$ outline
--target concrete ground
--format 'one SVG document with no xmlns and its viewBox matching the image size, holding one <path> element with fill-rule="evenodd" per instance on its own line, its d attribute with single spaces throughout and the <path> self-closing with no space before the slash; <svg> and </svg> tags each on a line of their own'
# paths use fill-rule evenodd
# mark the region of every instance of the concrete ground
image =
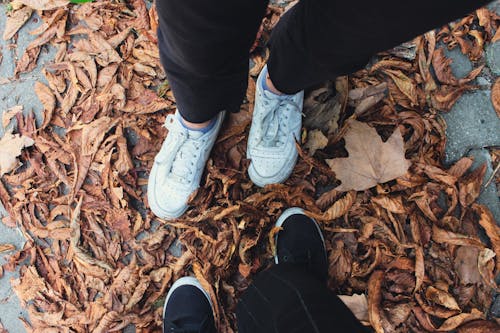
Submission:
<svg viewBox="0 0 500 333">
<path fill-rule="evenodd" d="M 448 124 L 447 133 L 446 163 L 450 164 L 464 155 L 471 155 L 475 157 L 477 165 L 486 162 L 488 166 L 487 178 L 492 172 L 491 158 L 485 147 L 500 146 L 500 121 L 491 104 L 488 86 L 500 75 L 500 41 L 488 47 L 486 56 L 487 66 L 480 77 L 476 80 L 477 84 L 482 85 L 485 89 L 464 94 L 449 113 L 442 115 Z M 55 51 L 47 48 L 42 50 L 38 68 L 28 74 L 20 75 L 20 79 L 5 83 L 6 79 L 12 78 L 16 58 L 21 56 L 25 48 L 34 37 L 28 33 L 41 23 L 35 14 L 20 32 L 16 46 L 12 47 L 9 41 L 0 40 L 0 51 L 3 55 L 3 59 L 0 63 L 0 118 L 4 111 L 16 105 L 24 105 L 24 112 L 34 111 L 39 122 L 41 106 L 33 90 L 33 84 L 37 81 L 45 81 L 41 75 L 40 70 L 45 62 L 52 58 Z M 21 333 L 26 331 L 18 317 L 26 316 L 26 312 L 20 307 L 18 299 L 11 289 L 9 283 L 11 278 L 17 276 L 17 272 L 7 272 L 0 280 L 0 321 L 9 332 Z M 500 203 L 495 185 L 493 182 L 488 188 L 484 189 L 479 201 L 489 206 L 498 222 L 500 219 Z M 459 77 L 465 76 L 472 68 L 472 63 L 457 50 L 446 52 L 448 56 L 454 59 L 453 72 Z M 0 222 L 0 243 L 10 243 L 21 249 L 24 242 L 22 235 L 18 230 L 8 229 Z M 6 6 L 0 3 L 0 32 L 4 31 Z M 489 5 L 500 13 L 500 0 Z M 5 216 L 5 210 L 0 206 L 0 216 Z M 0 126 L 0 138 L 6 130 Z M 5 262 L 4 257 L 0 256 L 0 265 Z M 500 302 L 495 302 L 500 308 Z"/>
</svg>

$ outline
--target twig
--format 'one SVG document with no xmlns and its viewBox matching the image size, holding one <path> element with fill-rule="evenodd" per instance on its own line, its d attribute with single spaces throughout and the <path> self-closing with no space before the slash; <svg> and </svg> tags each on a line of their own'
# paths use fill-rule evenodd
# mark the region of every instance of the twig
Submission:
<svg viewBox="0 0 500 333">
<path fill-rule="evenodd" d="M 484 187 L 485 188 L 487 188 L 493 180 L 497 172 L 499 171 L 500 167 L 500 161 L 495 168 L 493 172 L 487 181 Z"/>
</svg>

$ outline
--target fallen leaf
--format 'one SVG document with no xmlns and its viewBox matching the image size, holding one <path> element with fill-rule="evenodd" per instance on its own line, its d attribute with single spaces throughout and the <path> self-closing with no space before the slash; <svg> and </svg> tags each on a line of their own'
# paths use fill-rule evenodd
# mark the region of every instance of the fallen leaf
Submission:
<svg viewBox="0 0 500 333">
<path fill-rule="evenodd" d="M 0 253 L 6 252 L 10 251 L 15 250 L 15 246 L 12 244 L 0 244 Z"/>
<path fill-rule="evenodd" d="M 441 332 L 446 332 L 451 331 L 455 329 L 459 326 L 470 321 L 483 318 L 484 316 L 481 311 L 478 310 L 473 308 L 471 312 L 469 313 L 462 313 L 455 316 L 449 318 L 444 322 L 441 325 L 437 330 Z"/>
<path fill-rule="evenodd" d="M 478 204 L 473 204 L 473 208 L 476 212 L 480 216 L 479 223 L 484 229 L 491 243 L 493 249 L 496 254 L 497 259 L 496 268 L 497 272 L 500 272 L 500 228 L 494 218 L 490 210 L 486 206 Z"/>
<path fill-rule="evenodd" d="M 364 322 L 369 322 L 368 309 L 368 302 L 365 294 L 355 294 L 351 295 L 337 295 L 340 299 L 350 310 L 359 321 Z"/>
<path fill-rule="evenodd" d="M 457 79 L 452 72 L 451 67 L 452 59 L 445 56 L 443 48 L 439 48 L 439 49 L 435 51 L 432 59 L 432 63 L 437 77 L 440 82 L 446 84 L 457 86 L 461 86 L 475 79 L 480 73 L 483 69 L 484 65 L 478 67 L 474 69 L 465 77 L 461 79 Z"/>
<path fill-rule="evenodd" d="M 474 320 L 476 321 L 471 321 L 466 323 L 458 328 L 458 333 L 498 333 L 500 330 L 500 324 L 497 323 L 493 321 L 481 320 Z"/>
<path fill-rule="evenodd" d="M 14 117 L 19 113 L 23 111 L 23 106 L 21 105 L 17 105 L 13 107 L 12 107 L 7 110 L 3 112 L 2 117 L 2 124 L 3 128 L 6 128 L 10 122 L 10 120 Z"/>
<path fill-rule="evenodd" d="M 56 99 L 50 88 L 43 84 L 37 81 L 35 83 L 34 90 L 38 98 L 44 107 L 42 129 L 46 127 L 49 123 L 52 117 L 55 107 L 56 103 Z"/>
<path fill-rule="evenodd" d="M 20 9 L 7 14 L 7 18 L 4 29 L 3 38 L 5 40 L 12 38 L 17 32 L 29 19 L 33 13 L 33 9 L 29 7 L 24 7 Z"/>
<path fill-rule="evenodd" d="M 434 303 L 452 310 L 461 310 L 455 299 L 447 292 L 436 288 L 432 286 L 429 286 L 426 291 L 425 295 L 428 301 L 430 301 Z"/>
<path fill-rule="evenodd" d="M 499 118 L 500 116 L 500 78 L 497 78 L 491 89 L 491 100 L 494 108 Z M 498 29 L 499 30 L 500 32 L 500 29 Z"/>
<path fill-rule="evenodd" d="M 383 72 L 390 76 L 398 88 L 410 101 L 412 105 L 418 105 L 418 99 L 415 82 L 407 76 L 400 70 L 391 70 L 387 69 Z"/>
<path fill-rule="evenodd" d="M 484 177 L 486 170 L 486 162 L 484 164 L 474 170 L 464 177 L 459 181 L 459 200 L 462 206 L 466 207 L 472 204 L 479 196 L 483 182 Z"/>
<path fill-rule="evenodd" d="M 382 290 L 382 284 L 384 276 L 384 271 L 374 271 L 370 277 L 368 284 L 368 311 L 370 322 L 376 333 L 383 333 L 384 331 L 382 324 L 381 312 Z"/>
<path fill-rule="evenodd" d="M 384 143 L 374 128 L 364 123 L 353 120 L 349 122 L 349 128 L 345 136 L 346 148 L 349 154 L 349 158 L 339 158 L 326 160 L 331 169 L 336 173 L 336 177 L 343 182 L 336 189 L 340 191 L 347 191 L 353 189 L 357 191 L 361 191 L 372 187 L 378 184 L 392 180 L 405 174 L 411 163 L 409 160 L 405 159 L 405 155 L 404 142 L 398 127 L 388 140 Z"/>
<path fill-rule="evenodd" d="M 478 268 L 478 258 L 480 250 L 478 248 L 465 246 L 458 247 L 454 261 L 455 268 L 461 281 L 461 283 L 466 284 L 475 284 L 481 282 L 481 277 Z"/>
<path fill-rule="evenodd" d="M 37 10 L 50 10 L 65 6 L 69 4 L 69 0 L 15 0 L 16 2 L 21 3 L 27 6 Z"/>
<path fill-rule="evenodd" d="M 25 136 L 21 136 L 18 134 L 14 134 L 7 132 L 0 140 L 0 176 L 1 176 L 17 167 L 19 162 L 17 158 L 21 153 L 23 148 L 32 146 L 34 144 L 34 140 L 30 138 Z"/>
<path fill-rule="evenodd" d="M 379 102 L 384 98 L 387 92 L 388 87 L 386 82 L 384 82 L 374 86 L 370 86 L 363 88 L 359 88 L 349 91 L 348 96 L 349 97 L 348 101 L 350 106 L 355 106 L 355 114 L 359 116 L 364 113 Z"/>
</svg>

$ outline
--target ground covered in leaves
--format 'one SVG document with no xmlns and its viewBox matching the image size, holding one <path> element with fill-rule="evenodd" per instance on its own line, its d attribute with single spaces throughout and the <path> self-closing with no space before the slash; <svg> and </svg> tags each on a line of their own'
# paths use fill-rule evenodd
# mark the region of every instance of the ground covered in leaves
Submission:
<svg viewBox="0 0 500 333">
<path fill-rule="evenodd" d="M 42 47 L 50 42 L 58 51 L 54 60 L 43 69 L 48 83 L 34 82 L 34 88 L 44 108 L 44 121 L 39 124 L 19 106 L 6 112 L 2 124 L 17 121 L 17 132 L 6 134 L 0 141 L 0 198 L 10 215 L 1 222 L 21 229 L 27 240 L 24 248 L 15 250 L 0 272 L 22 266 L 20 278 L 12 281 L 13 288 L 30 313 L 27 329 L 34 332 L 114 332 L 134 323 L 138 332 L 160 331 L 163 298 L 174 280 L 189 273 L 198 277 L 216 305 L 215 319 L 221 332 L 235 331 L 234 311 L 238 296 L 248 285 L 255 274 L 271 265 L 275 219 L 286 207 L 301 206 L 320 222 L 325 234 L 329 258 L 329 284 L 364 323 L 378 332 L 448 332 L 499 332 L 497 319 L 487 317 L 493 295 L 498 289 L 494 277 L 500 270 L 500 231 L 487 207 L 475 203 L 481 188 L 485 166 L 470 171 L 472 160 L 464 157 L 449 168 L 442 165 L 445 142 L 445 125 L 437 111 L 448 111 L 463 92 L 480 88 L 473 81 L 482 70 L 484 44 L 500 39 L 500 16 L 483 8 L 453 24 L 428 33 L 393 50 L 377 55 L 368 68 L 347 77 L 340 77 L 310 92 L 304 106 L 306 115 L 298 164 L 287 183 L 259 189 L 247 178 L 246 139 L 251 119 L 255 80 L 266 59 L 265 41 L 283 9 L 270 6 L 255 46 L 248 93 L 240 113 L 229 115 L 210 159 L 199 191 L 191 198 L 192 209 L 175 221 L 157 221 L 149 210 L 144 189 L 153 160 L 167 132 L 162 126 L 167 113 L 174 111 L 175 104 L 159 62 L 156 36 L 157 18 L 154 7 L 149 11 L 142 0 L 119 2 L 101 1 L 71 6 L 64 1 L 15 0 L 3 37 L 15 39 L 17 31 L 36 9 L 44 22 L 34 33 L 38 35 L 17 63 L 15 75 L 33 70 Z M 477 66 L 462 80 L 454 77 L 438 41 L 450 48 L 459 47 Z M 492 90 L 492 100 L 499 113 L 500 82 Z M 179 257 L 167 250 L 178 241 L 184 250 Z M 14 250 L 7 244 L 0 246 L 0 252 Z M 499 151 L 491 152 L 498 162 Z"/>
</svg>

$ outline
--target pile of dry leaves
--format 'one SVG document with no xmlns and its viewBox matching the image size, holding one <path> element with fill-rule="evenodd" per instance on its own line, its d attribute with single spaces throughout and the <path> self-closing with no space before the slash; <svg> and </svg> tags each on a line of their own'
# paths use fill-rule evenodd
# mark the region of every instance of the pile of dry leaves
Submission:
<svg viewBox="0 0 500 333">
<path fill-rule="evenodd" d="M 255 77 L 266 60 L 257 42 L 247 99 L 240 113 L 230 115 L 214 149 L 199 191 L 192 199 L 192 208 L 181 219 L 155 224 L 143 191 L 154 157 L 166 134 L 162 121 L 175 106 L 159 62 L 156 36 L 157 18 L 154 7 L 148 11 L 143 0 L 124 2 L 101 1 L 71 6 L 64 0 L 15 0 L 3 38 L 11 38 L 36 9 L 44 22 L 33 33 L 38 35 L 17 63 L 15 75 L 33 70 L 41 50 L 47 43 L 58 49 L 55 58 L 43 71 L 49 85 L 37 81 L 33 86 L 44 108 L 44 121 L 37 126 L 32 115 L 23 116 L 20 106 L 7 112 L 3 123 L 17 119 L 17 131 L 0 139 L 0 198 L 10 215 L 1 222 L 22 230 L 28 242 L 12 254 L 0 272 L 22 266 L 20 278 L 12 281 L 13 288 L 29 312 L 31 322 L 24 325 L 33 332 L 114 332 L 134 323 L 138 332 L 160 331 L 162 300 L 173 280 L 194 272 L 217 305 L 215 316 L 221 332 L 235 331 L 234 311 L 238 295 L 248 286 L 254 274 L 270 265 L 274 221 L 286 207 L 302 206 L 323 225 L 330 261 L 329 286 L 338 293 L 362 321 L 378 332 L 438 331 L 499 332 L 498 322 L 487 317 L 493 294 L 498 290 L 494 277 L 500 270 L 500 231 L 487 208 L 474 202 L 480 193 L 485 167 L 470 170 L 472 159 L 463 158 L 447 169 L 441 164 L 445 143 L 445 124 L 436 112 L 448 110 L 463 92 L 479 88 L 472 82 L 482 69 L 479 65 L 465 79 L 454 78 L 442 49 L 436 47 L 438 40 L 450 47 L 458 47 L 474 61 L 482 59 L 484 45 L 499 37 L 500 17 L 484 8 L 456 23 L 380 55 L 369 69 L 341 78 L 312 92 L 306 102 L 306 119 L 300 158 L 292 177 L 284 184 L 258 188 L 247 179 L 246 140 L 251 118 Z M 260 37 L 265 38 L 282 11 L 278 8 L 269 8 Z M 183 246 L 183 254 L 177 257 L 167 250 L 177 239 Z M 493 94 L 498 102 L 500 83 Z M 160 94 L 150 89 L 160 85 Z M 0 251 L 12 250 L 8 245 Z"/>
</svg>

